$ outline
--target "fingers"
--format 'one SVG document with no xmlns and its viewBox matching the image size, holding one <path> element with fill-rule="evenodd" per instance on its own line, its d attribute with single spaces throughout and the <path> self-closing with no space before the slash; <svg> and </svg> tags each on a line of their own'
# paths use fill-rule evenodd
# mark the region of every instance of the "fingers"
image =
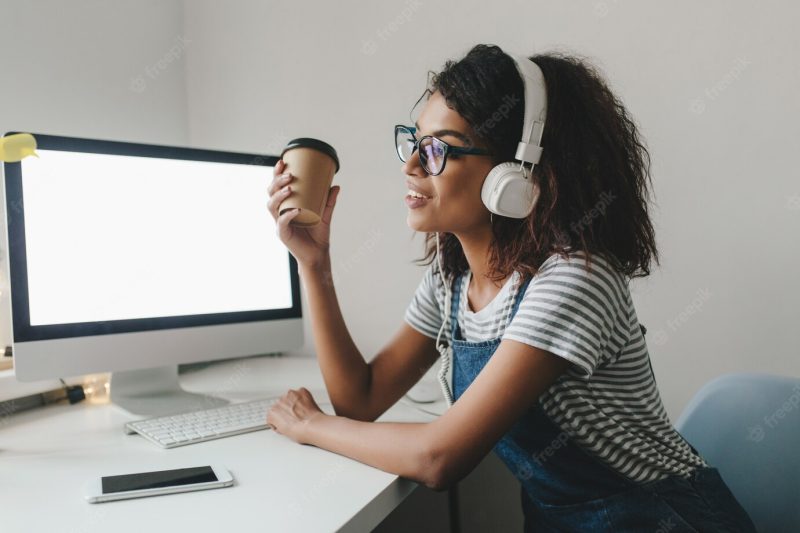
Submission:
<svg viewBox="0 0 800 533">
<path fill-rule="evenodd" d="M 292 191 L 291 186 L 287 184 L 292 178 L 290 175 L 288 178 L 278 183 L 286 183 L 277 192 L 271 193 L 267 203 L 267 207 L 273 218 L 277 220 L 279 216 L 279 212 L 278 211 L 281 204 L 286 198 L 290 196 Z"/>
<path fill-rule="evenodd" d="M 278 190 L 290 182 L 293 177 L 290 173 L 285 171 L 285 163 L 280 159 L 274 168 L 273 175 L 273 179 L 268 188 L 268 194 L 271 196 Z"/>
<path fill-rule="evenodd" d="M 266 421 L 268 428 L 275 430 L 280 433 L 278 430 L 278 426 L 285 416 L 287 402 L 293 394 L 293 390 L 289 390 L 288 392 L 278 398 L 277 400 L 269 409 L 266 416 Z"/>
<path fill-rule="evenodd" d="M 283 174 L 278 175 L 271 183 L 268 188 L 268 193 L 273 196 L 277 191 L 289 184 L 295 177 L 288 172 Z"/>
<path fill-rule="evenodd" d="M 267 204 L 268 210 L 276 221 L 279 215 L 278 210 L 281 204 L 292 193 L 290 182 L 295 178 L 289 172 L 285 172 L 286 166 L 284 160 L 279 160 L 274 167 L 274 176 L 272 181 L 268 187 L 268 191 L 269 199 Z"/>
<path fill-rule="evenodd" d="M 273 172 L 273 177 L 274 177 L 284 172 L 285 166 L 285 162 L 281 159 L 280 158 L 274 167 Z"/>
<path fill-rule="evenodd" d="M 268 194 L 272 195 L 274 193 L 276 182 L 279 176 L 284 173 L 285 169 L 285 163 L 280 159 L 275 165 L 273 169 L 273 179 L 270 183 L 268 187 Z"/>
<path fill-rule="evenodd" d="M 297 389 L 290 389 L 280 398 L 278 402 L 285 401 L 299 397 L 306 396 L 313 397 L 308 389 L 304 387 L 300 387 Z"/>
<path fill-rule="evenodd" d="M 332 215 L 341 187 L 337 185 L 332 187 L 328 196 L 326 204 L 323 210 L 322 217 L 322 221 L 327 224 L 330 225 L 332 219 Z"/>
<path fill-rule="evenodd" d="M 300 210 L 299 208 L 293 208 L 276 217 L 277 225 L 277 233 L 280 239 L 284 242 L 288 242 L 293 230 L 290 225 L 291 220 L 295 218 L 299 214 Z"/>
</svg>

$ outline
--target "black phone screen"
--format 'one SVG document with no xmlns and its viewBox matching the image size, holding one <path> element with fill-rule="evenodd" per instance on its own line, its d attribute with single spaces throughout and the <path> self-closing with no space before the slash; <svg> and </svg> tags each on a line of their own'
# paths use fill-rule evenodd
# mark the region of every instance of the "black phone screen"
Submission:
<svg viewBox="0 0 800 533">
<path fill-rule="evenodd" d="M 137 490 L 187 485 L 217 481 L 218 480 L 213 470 L 210 466 L 188 468 L 138 473 L 132 474 L 101 477 L 103 494 L 122 492 Z"/>
</svg>

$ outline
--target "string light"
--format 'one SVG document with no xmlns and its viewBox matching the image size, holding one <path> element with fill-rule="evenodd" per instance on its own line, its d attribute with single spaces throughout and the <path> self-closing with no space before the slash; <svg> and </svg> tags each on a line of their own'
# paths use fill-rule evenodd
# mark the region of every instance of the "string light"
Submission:
<svg viewBox="0 0 800 533">
<path fill-rule="evenodd" d="M 110 373 L 100 373 L 98 374 L 91 374 L 84 376 L 82 384 L 87 401 L 92 404 L 105 404 L 110 403 Z"/>
</svg>

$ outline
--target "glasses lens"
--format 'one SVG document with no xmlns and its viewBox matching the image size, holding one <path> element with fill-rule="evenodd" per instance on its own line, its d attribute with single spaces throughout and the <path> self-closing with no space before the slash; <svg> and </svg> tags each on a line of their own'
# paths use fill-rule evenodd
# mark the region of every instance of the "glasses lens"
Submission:
<svg viewBox="0 0 800 533">
<path fill-rule="evenodd" d="M 396 149 L 401 161 L 405 162 L 412 156 L 415 141 L 412 133 L 406 128 L 399 127 L 395 129 L 395 139 Z"/>
<path fill-rule="evenodd" d="M 421 161 L 426 171 L 432 175 L 438 175 L 442 170 L 444 165 L 446 149 L 445 145 L 437 139 L 432 137 L 426 137 L 420 144 L 420 155 Z"/>
</svg>

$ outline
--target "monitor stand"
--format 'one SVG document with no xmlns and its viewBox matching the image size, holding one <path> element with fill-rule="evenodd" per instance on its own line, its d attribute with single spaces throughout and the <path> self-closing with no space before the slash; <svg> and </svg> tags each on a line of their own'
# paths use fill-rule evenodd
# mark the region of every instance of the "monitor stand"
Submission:
<svg viewBox="0 0 800 533">
<path fill-rule="evenodd" d="M 149 416 L 158 416 L 213 408 L 228 404 L 228 400 L 214 396 L 188 392 L 181 388 L 178 378 L 178 366 L 170 366 L 154 368 L 122 371 L 116 371 L 111 374 L 110 387 L 110 398 L 111 402 L 133 414 Z"/>
</svg>

